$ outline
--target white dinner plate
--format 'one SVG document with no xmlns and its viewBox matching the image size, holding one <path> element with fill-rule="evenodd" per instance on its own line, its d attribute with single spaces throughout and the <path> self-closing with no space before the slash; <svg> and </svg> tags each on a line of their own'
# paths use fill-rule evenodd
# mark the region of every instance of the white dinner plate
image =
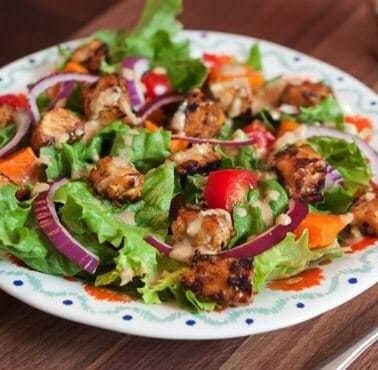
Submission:
<svg viewBox="0 0 378 370">
<path fill-rule="evenodd" d="M 315 317 L 332 309 L 355 297 L 378 282 L 378 249 L 376 244 L 362 250 L 345 256 L 329 264 L 320 266 L 316 273 L 319 284 L 302 290 L 282 291 L 267 288 L 255 296 L 253 303 L 247 306 L 228 309 L 218 313 L 193 314 L 171 305 L 147 305 L 140 302 L 124 302 L 115 297 L 111 300 L 94 298 L 92 291 L 82 283 L 40 273 L 21 267 L 5 259 L 0 260 L 0 288 L 22 301 L 34 307 L 54 315 L 70 320 L 119 332 L 152 337 L 178 339 L 210 339 L 236 337 L 265 332 L 290 326 Z M 378 130 L 378 97 L 374 92 L 351 76 L 336 68 L 301 53 L 260 39 L 265 75 L 269 78 L 282 74 L 309 75 L 331 84 L 346 113 L 359 113 L 370 117 L 374 122 L 375 130 Z M 28 56 L 0 69 L 0 93 L 19 91 L 24 91 L 27 84 L 35 81 L 53 70 L 58 57 L 57 48 L 53 47 Z M 192 41 L 193 54 L 198 56 L 205 52 L 221 52 L 231 54 L 242 59 L 246 57 L 250 47 L 257 40 L 247 37 L 221 33 L 198 31 L 187 31 L 182 34 Z M 378 131 L 375 131 L 371 145 L 378 149 Z M 72 48 L 78 41 L 64 44 L 68 48 Z"/>
</svg>

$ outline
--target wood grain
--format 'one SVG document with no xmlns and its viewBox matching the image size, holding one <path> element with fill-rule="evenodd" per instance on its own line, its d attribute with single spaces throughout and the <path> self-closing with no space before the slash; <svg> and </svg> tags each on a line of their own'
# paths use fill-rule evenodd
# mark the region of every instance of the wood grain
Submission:
<svg viewBox="0 0 378 370">
<path fill-rule="evenodd" d="M 293 327 L 269 333 L 243 338 L 214 341 L 172 341 L 151 339 L 118 334 L 65 321 L 35 310 L 0 292 L 0 369 L 118 369 L 225 369 L 316 369 L 323 363 L 350 346 L 373 328 L 378 326 L 378 286 L 374 286 L 357 298 L 319 317 Z M 342 0 L 306 0 L 298 1 L 276 0 L 263 1 L 255 0 L 186 0 L 185 5 L 186 11 L 182 18 L 186 27 L 194 29 L 210 29 L 244 34 L 271 40 L 297 49 L 341 67 L 378 91 L 378 66 L 376 45 L 371 36 L 373 22 L 371 22 L 368 1 Z M 120 2 L 79 30 L 74 36 L 82 36 L 102 27 L 120 27 L 129 28 L 135 23 L 142 6 L 141 0 L 129 0 Z M 352 369 L 376 369 L 378 361 L 378 344 L 366 352 L 353 364 Z"/>
<path fill-rule="evenodd" d="M 0 27 L 2 32 L 0 32 L 0 66 L 22 56 L 57 43 L 61 41 L 102 11 L 111 5 L 117 2 L 117 0 L 75 0 L 75 2 L 69 1 L 33 0 L 2 0 L 0 3 Z"/>
</svg>

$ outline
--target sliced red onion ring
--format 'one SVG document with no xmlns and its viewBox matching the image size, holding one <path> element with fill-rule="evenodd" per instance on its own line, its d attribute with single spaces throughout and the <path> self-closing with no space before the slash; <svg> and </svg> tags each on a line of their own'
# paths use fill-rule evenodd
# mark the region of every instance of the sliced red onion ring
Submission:
<svg viewBox="0 0 378 370">
<path fill-rule="evenodd" d="M 75 82 L 73 81 L 70 81 L 60 84 L 58 93 L 57 94 L 54 99 L 51 103 L 50 108 L 52 108 L 58 105 L 64 105 L 67 100 L 71 95 L 73 91 L 75 86 Z"/>
<path fill-rule="evenodd" d="M 145 99 L 143 91 L 143 86 L 140 80 L 143 73 L 149 69 L 149 60 L 146 58 L 134 56 L 127 58 L 123 60 L 122 64 L 122 75 L 125 80 L 126 86 L 130 96 L 130 101 L 133 109 L 137 112 L 143 107 L 145 103 Z"/>
<path fill-rule="evenodd" d="M 0 158 L 10 153 L 16 149 L 19 144 L 26 135 L 30 127 L 32 120 L 31 115 L 29 111 L 20 111 L 13 112 L 13 118 L 15 122 L 17 129 L 16 133 L 10 141 L 4 146 L 0 150 Z"/>
<path fill-rule="evenodd" d="M 263 233 L 257 236 L 253 239 L 246 242 L 229 250 L 218 253 L 218 256 L 239 258 L 252 257 L 256 256 L 270 249 L 280 242 L 286 237 L 287 233 L 293 231 L 300 223 L 304 219 L 308 212 L 308 205 L 298 200 L 290 200 L 288 212 L 285 216 L 288 222 L 278 223 Z M 145 238 L 145 241 L 157 249 L 161 253 L 169 256 L 172 250 L 171 246 L 150 235 Z"/>
<path fill-rule="evenodd" d="M 334 169 L 332 166 L 328 165 L 327 164 L 326 171 L 325 184 L 325 188 L 330 188 L 335 186 L 339 186 L 343 184 L 343 182 L 344 182 L 342 177 L 338 170 Z"/>
<path fill-rule="evenodd" d="M 135 56 L 131 56 L 129 57 L 128 57 L 122 61 L 122 68 L 126 68 L 133 71 L 135 77 L 139 79 L 141 78 L 144 73 L 148 71 L 150 67 L 150 60 L 144 57 Z"/>
<path fill-rule="evenodd" d="M 49 189 L 50 190 L 41 193 L 37 196 L 33 204 L 33 208 L 38 224 L 43 232 L 55 248 L 68 259 L 76 264 L 86 271 L 91 274 L 95 273 L 99 264 L 99 258 L 73 238 L 65 227 L 61 223 L 57 214 L 53 200 L 55 192 L 69 180 L 64 179 L 54 183 Z"/>
<path fill-rule="evenodd" d="M 145 239 L 146 242 L 155 248 L 162 254 L 169 256 L 172 250 L 172 246 L 158 239 L 154 236 L 152 235 L 148 235 Z"/>
<path fill-rule="evenodd" d="M 128 75 L 124 73 L 123 76 L 125 80 L 126 87 L 130 97 L 130 102 L 132 107 L 135 112 L 137 112 L 144 106 L 145 102 L 145 97 L 139 82 L 136 80 L 129 77 L 125 77 Z"/>
<path fill-rule="evenodd" d="M 255 144 L 256 140 L 255 138 L 249 138 L 242 140 L 229 140 L 211 139 L 195 137 L 190 137 L 182 135 L 172 135 L 172 139 L 182 140 L 184 141 L 188 141 L 192 143 L 205 143 L 224 146 L 232 147 L 236 147 L 247 146 Z"/>
<path fill-rule="evenodd" d="M 182 101 L 185 99 L 185 95 L 176 93 L 168 93 L 160 96 L 148 103 L 142 108 L 140 109 L 139 113 L 139 117 L 140 117 L 142 121 L 146 119 L 154 112 L 163 106 L 168 105 L 173 103 L 177 103 Z"/>
<path fill-rule="evenodd" d="M 40 120 L 40 116 L 36 101 L 37 97 L 43 92 L 49 88 L 57 84 L 71 81 L 78 82 L 84 82 L 93 83 L 97 81 L 99 77 L 97 76 L 85 74 L 75 73 L 62 73 L 58 74 L 54 74 L 43 78 L 33 85 L 29 87 L 29 103 L 35 124 Z"/>
<path fill-rule="evenodd" d="M 308 126 L 304 126 L 297 130 L 287 134 L 283 136 L 278 140 L 283 140 L 285 144 L 291 144 L 298 140 L 303 139 L 301 140 L 307 139 L 313 137 L 325 136 L 342 139 L 348 142 L 354 142 L 359 148 L 368 161 L 370 165 L 371 169 L 373 173 L 372 180 L 375 184 L 378 184 L 378 158 L 377 154 L 371 146 L 361 139 L 351 134 L 341 131 L 336 130 L 331 128 L 323 127 Z M 285 136 L 290 139 L 286 140 Z"/>
<path fill-rule="evenodd" d="M 132 56 L 125 59 L 122 63 L 122 74 L 125 79 L 126 85 L 128 90 L 130 94 L 130 98 L 132 106 L 135 111 L 139 111 L 145 103 L 145 99 L 143 91 L 143 87 L 140 81 L 143 74 L 148 70 L 150 65 L 150 61 L 146 58 L 136 56 Z"/>
</svg>

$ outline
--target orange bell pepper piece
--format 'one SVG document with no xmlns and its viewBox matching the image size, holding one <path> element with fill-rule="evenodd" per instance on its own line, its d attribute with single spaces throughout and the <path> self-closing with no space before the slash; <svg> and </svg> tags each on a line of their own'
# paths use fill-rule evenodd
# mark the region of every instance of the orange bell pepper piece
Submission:
<svg viewBox="0 0 378 370">
<path fill-rule="evenodd" d="M 184 140 L 174 139 L 172 139 L 171 142 L 171 150 L 173 153 L 185 150 L 189 145 L 189 142 Z"/>
<path fill-rule="evenodd" d="M 248 78 L 250 85 L 253 89 L 257 89 L 261 87 L 264 83 L 265 82 L 263 74 L 260 72 L 256 72 L 258 71 L 251 70 L 248 74 Z"/>
<path fill-rule="evenodd" d="M 151 133 L 158 131 L 160 127 L 158 125 L 151 121 L 147 120 L 144 123 L 144 125 L 145 129 Z"/>
<path fill-rule="evenodd" d="M 82 73 L 84 74 L 89 73 L 88 69 L 79 63 L 75 62 L 69 62 L 65 65 L 64 70 L 66 72 L 78 73 Z"/>
<path fill-rule="evenodd" d="M 0 172 L 8 178 L 13 182 L 19 185 L 24 185 L 31 182 L 37 182 L 40 178 L 42 173 L 42 169 L 38 159 L 31 148 L 27 147 L 20 150 L 5 157 L 0 160 Z"/>
<path fill-rule="evenodd" d="M 339 215 L 328 214 L 318 213 L 314 213 L 310 212 L 302 221 L 299 225 L 294 232 L 298 238 L 306 228 L 309 234 L 309 245 L 310 249 L 319 248 L 325 247 L 329 245 L 336 239 L 338 235 L 346 226 L 349 222 L 345 216 Z"/>
<path fill-rule="evenodd" d="M 289 120 L 283 120 L 285 121 L 281 121 L 277 134 L 277 137 L 280 137 L 289 132 L 294 131 L 300 126 L 297 122 Z"/>
</svg>

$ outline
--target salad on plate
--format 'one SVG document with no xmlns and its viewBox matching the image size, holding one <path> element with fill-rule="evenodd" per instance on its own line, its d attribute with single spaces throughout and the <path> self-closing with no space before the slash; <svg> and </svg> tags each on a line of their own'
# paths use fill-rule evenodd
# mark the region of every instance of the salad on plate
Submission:
<svg viewBox="0 0 378 370">
<path fill-rule="evenodd" d="M 266 80 L 258 42 L 252 45 L 247 59 L 238 61 L 233 55 L 208 52 L 196 59 L 191 55 L 190 43 L 179 35 L 181 24 L 175 19 L 181 10 L 181 0 L 148 0 L 138 25 L 131 32 L 103 30 L 82 41 L 73 51 L 60 47 L 61 59 L 54 72 L 29 85 L 26 93 L 1 95 L 0 103 L 0 252 L 37 271 L 60 276 L 71 277 L 126 293 L 149 304 L 172 302 L 195 311 L 210 311 L 252 303 L 253 297 L 270 281 L 291 277 L 323 261 L 341 258 L 351 245 L 365 236 L 378 236 L 378 157 L 369 144 L 373 125 L 367 116 L 345 114 L 330 85 L 309 76 L 280 76 Z"/>
</svg>

